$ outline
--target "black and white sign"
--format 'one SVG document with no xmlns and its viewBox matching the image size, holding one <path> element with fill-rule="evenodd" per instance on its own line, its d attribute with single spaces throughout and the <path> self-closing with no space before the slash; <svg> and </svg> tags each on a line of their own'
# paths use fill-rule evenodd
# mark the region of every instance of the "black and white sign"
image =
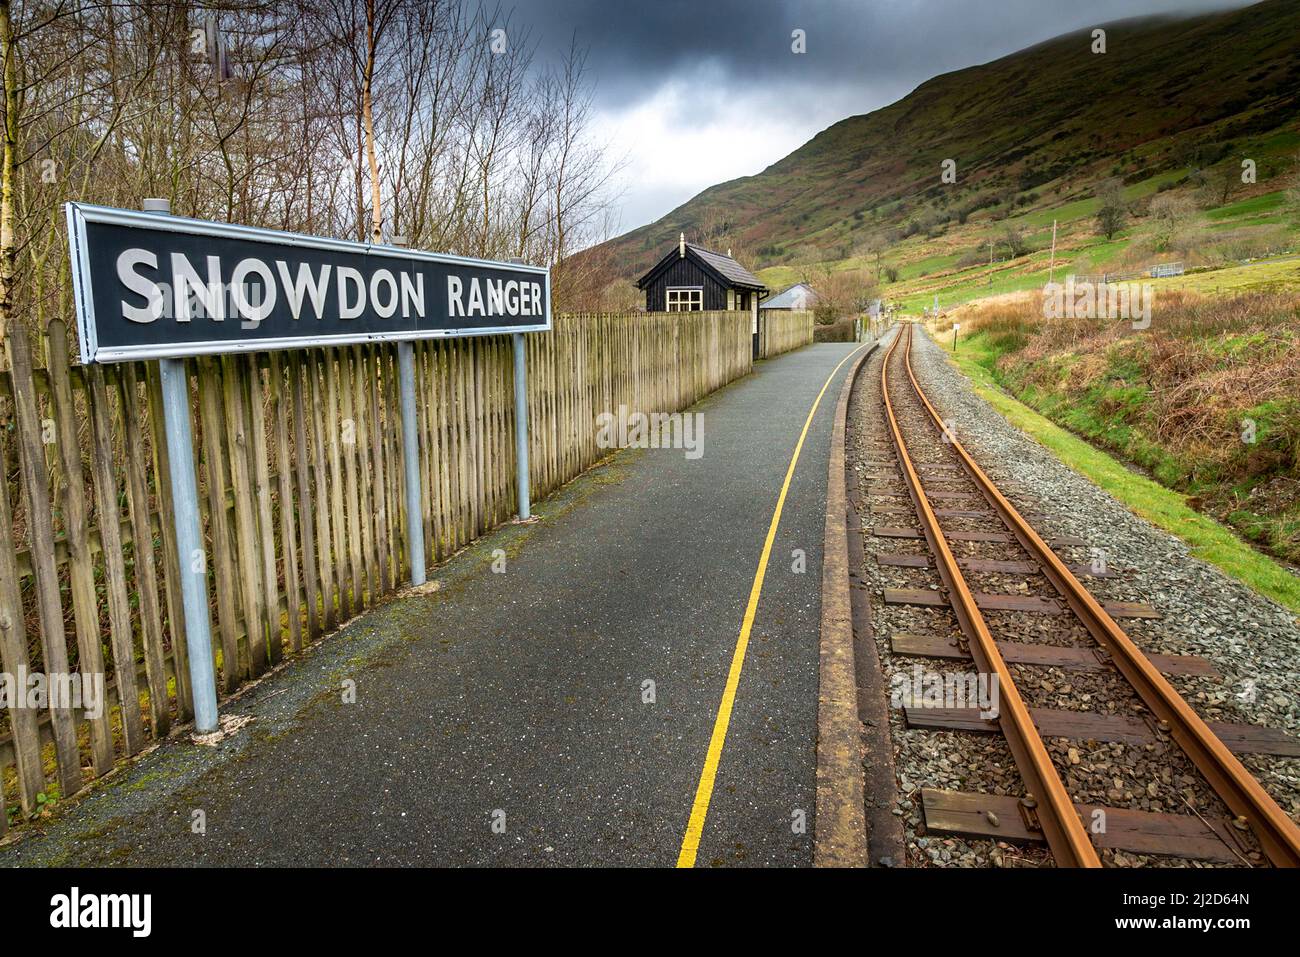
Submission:
<svg viewBox="0 0 1300 957">
<path fill-rule="evenodd" d="M 545 269 L 75 203 L 67 204 L 74 285 L 83 363 L 355 343 L 549 330 L 551 326 L 549 271 Z"/>
</svg>

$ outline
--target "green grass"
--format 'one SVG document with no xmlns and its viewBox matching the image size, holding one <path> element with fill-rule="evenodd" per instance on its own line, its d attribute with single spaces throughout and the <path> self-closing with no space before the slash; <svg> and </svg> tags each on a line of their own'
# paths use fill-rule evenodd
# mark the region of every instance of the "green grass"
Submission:
<svg viewBox="0 0 1300 957">
<path fill-rule="evenodd" d="M 991 285 L 987 265 L 973 267 L 948 277 L 944 286 L 910 293 L 897 298 L 905 312 L 918 312 L 923 307 L 931 306 L 937 293 L 941 307 L 945 308 L 983 297 L 1040 288 L 1046 281 L 1050 266 L 1048 253 L 1035 253 L 1026 258 L 1010 262 L 995 262 Z M 1057 274 L 1062 277 L 1065 270 L 1062 262 L 1058 261 Z"/>
<path fill-rule="evenodd" d="M 1053 221 L 1064 223 L 1087 218 L 1094 216 L 1101 202 L 1095 198 L 1089 197 L 1057 206 L 1040 209 L 1010 218 L 1010 223 L 1023 229 L 1050 229 Z"/>
<path fill-rule="evenodd" d="M 1242 217 L 1253 217 L 1269 213 L 1281 214 L 1285 211 L 1286 195 L 1283 191 L 1261 194 L 1242 201 L 1232 203 L 1209 210 L 1205 214 L 1211 221 L 1234 219 Z"/>
<path fill-rule="evenodd" d="M 1183 276 L 1163 279 L 1149 280 L 1157 291 L 1164 289 L 1182 289 L 1208 294 L 1237 293 L 1274 288 L 1294 288 L 1300 284 L 1300 258 L 1283 257 L 1273 261 L 1263 260 L 1248 265 L 1232 266 L 1221 269 L 1190 273 Z"/>
<path fill-rule="evenodd" d="M 981 333 L 961 341 L 954 355 L 950 336 L 936 337 L 980 395 L 1017 428 L 1029 435 L 1077 472 L 1114 497 L 1135 514 L 1185 541 L 1196 557 L 1215 566 L 1233 578 L 1300 615 L 1300 579 L 1287 568 L 1251 547 L 1227 528 L 1190 507 L 1183 496 L 1139 474 L 1007 394 L 996 382 L 990 369 L 998 353 Z"/>
<path fill-rule="evenodd" d="M 895 243 L 884 256 L 884 264 L 897 268 L 899 281 L 882 284 L 875 292 L 910 313 L 932 305 L 936 292 L 942 307 L 952 307 L 978 298 L 1038 288 L 1048 279 L 1052 220 L 1060 221 L 1056 262 L 1058 279 L 1068 273 L 1090 274 L 1109 269 L 1126 269 L 1153 258 L 1147 254 L 1130 263 L 1129 248 L 1146 236 L 1146 220 L 1131 218 L 1111 241 L 1093 232 L 1097 201 L 1091 197 L 1025 211 L 1006 221 L 990 221 L 983 210 L 962 227 L 954 223 L 932 237 L 920 234 Z M 1284 230 L 1269 236 L 1273 248 L 1300 241 L 1283 191 L 1273 191 L 1201 211 L 1201 225 L 1205 232 L 1204 250 L 1211 255 L 1221 234 L 1243 234 L 1258 226 Z M 1253 266 L 1245 273 L 1230 264 L 1211 271 L 1159 281 L 1166 288 L 1187 288 L 1199 291 L 1237 291 L 1296 280 L 1295 266 Z M 759 270 L 757 274 L 775 293 L 810 275 L 856 268 L 873 274 L 875 259 L 862 254 L 840 259 L 827 259 L 809 266 L 778 265 Z M 1152 176 L 1124 188 L 1129 200 L 1153 194 L 1159 186 L 1185 176 L 1186 170 L 1178 169 Z M 1002 236 L 1009 224 L 1020 230 L 1033 250 L 1027 256 L 1008 261 Z M 997 242 L 991 286 L 985 252 L 990 238 Z M 973 264 L 959 267 L 958 263 L 974 258 Z"/>
<path fill-rule="evenodd" d="M 962 259 L 964 253 L 952 253 L 948 254 L 934 255 L 903 264 L 899 268 L 900 278 L 904 280 L 918 278 L 925 274 L 933 273 L 952 268 Z"/>
<path fill-rule="evenodd" d="M 769 289 L 773 296 L 799 281 L 800 270 L 792 266 L 774 266 L 760 270 L 755 274 Z"/>
</svg>

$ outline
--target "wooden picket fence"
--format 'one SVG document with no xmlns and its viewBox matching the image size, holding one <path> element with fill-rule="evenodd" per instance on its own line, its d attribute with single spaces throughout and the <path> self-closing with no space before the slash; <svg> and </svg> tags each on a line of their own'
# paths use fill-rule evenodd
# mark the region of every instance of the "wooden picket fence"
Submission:
<svg viewBox="0 0 1300 957">
<path fill-rule="evenodd" d="M 812 311 L 806 310 L 760 310 L 759 333 L 759 358 L 770 358 L 812 343 L 814 335 L 814 316 Z"/>
<path fill-rule="evenodd" d="M 91 368 L 74 364 L 67 326 L 55 319 L 43 334 L 38 364 L 26 339 L 6 342 L 10 370 L 0 372 L 0 652 L 6 674 L 104 675 L 110 704 L 93 717 L 70 707 L 9 707 L 0 728 L 0 834 L 10 812 L 30 815 L 54 795 L 70 795 L 193 715 L 178 573 L 182 562 L 206 563 L 219 694 L 227 695 L 411 579 L 405 545 L 405 500 L 395 346 L 380 344 L 189 360 L 205 556 L 176 554 L 158 364 L 141 362 Z M 645 411 L 677 411 L 751 370 L 752 342 L 748 312 L 557 316 L 552 333 L 527 335 L 531 490 L 540 499 L 610 453 L 597 445 L 595 418 L 622 405 Z M 512 357 L 508 336 L 420 342 L 415 345 L 426 546 L 429 563 L 441 561 L 516 513 Z"/>
</svg>

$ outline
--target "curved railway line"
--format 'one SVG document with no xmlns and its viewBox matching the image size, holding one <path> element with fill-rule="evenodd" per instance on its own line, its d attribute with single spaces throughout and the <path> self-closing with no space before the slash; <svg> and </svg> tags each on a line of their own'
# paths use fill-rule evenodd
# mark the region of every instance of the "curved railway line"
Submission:
<svg viewBox="0 0 1300 957">
<path fill-rule="evenodd" d="M 1213 674 L 1213 666 L 1200 657 L 1144 655 L 1115 618 L 1159 616 L 1149 605 L 1098 600 L 1079 578 L 1108 575 L 1104 564 L 1068 566 L 1052 546 L 1083 544 L 1044 538 L 974 460 L 925 394 L 911 367 L 913 325 L 899 327 L 882 361 L 879 386 L 893 462 L 874 462 L 884 494 L 897 504 L 875 508 L 876 514 L 914 517 L 916 526 L 878 525 L 869 533 L 882 539 L 923 541 L 928 553 L 882 551 L 874 557 L 883 566 L 938 576 L 938 587 L 884 590 L 884 603 L 950 610 L 961 638 L 897 633 L 891 637 L 896 654 L 972 660 L 980 675 L 997 684 L 1000 705 L 995 718 L 974 708 L 908 707 L 908 726 L 960 731 L 1001 731 L 1025 789 L 1020 797 L 922 789 L 927 832 L 1045 841 L 1057 866 L 1100 867 L 1102 848 L 1231 864 L 1300 865 L 1300 830 L 1233 752 L 1296 755 L 1298 743 L 1282 733 L 1250 725 L 1207 725 L 1163 674 Z M 1186 815 L 1074 801 L 1045 738 L 1123 742 L 1182 752 L 1227 812 L 1217 816 L 1192 808 Z M 1016 682 L 1016 669 L 1037 666 L 1077 669 L 1122 682 L 1136 700 L 1132 716 L 1031 707 Z M 1004 622 L 1004 615 L 1051 616 L 1061 640 L 1043 643 L 1004 640 L 985 612 Z M 1011 580 L 1033 581 L 1035 594 L 1003 590 Z"/>
</svg>

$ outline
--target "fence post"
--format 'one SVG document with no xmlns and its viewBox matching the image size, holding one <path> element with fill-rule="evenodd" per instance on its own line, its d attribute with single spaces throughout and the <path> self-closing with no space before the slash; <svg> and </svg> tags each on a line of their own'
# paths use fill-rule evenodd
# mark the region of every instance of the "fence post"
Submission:
<svg viewBox="0 0 1300 957">
<path fill-rule="evenodd" d="M 207 586 L 207 557 L 203 550 L 194 456 L 188 375 L 184 358 L 162 358 L 160 362 L 160 377 L 174 511 L 174 524 L 179 563 L 188 660 L 196 732 L 207 733 L 217 730 L 218 715 Z M 144 211 L 170 216 L 168 199 L 148 198 L 143 203 Z"/>
<path fill-rule="evenodd" d="M 426 564 L 422 512 L 423 491 L 419 458 L 414 357 L 412 341 L 398 341 L 397 347 L 404 474 L 407 523 L 407 540 L 411 571 L 411 586 L 420 586 L 426 583 Z M 393 246 L 406 247 L 405 237 L 395 236 L 389 241 Z"/>
</svg>

